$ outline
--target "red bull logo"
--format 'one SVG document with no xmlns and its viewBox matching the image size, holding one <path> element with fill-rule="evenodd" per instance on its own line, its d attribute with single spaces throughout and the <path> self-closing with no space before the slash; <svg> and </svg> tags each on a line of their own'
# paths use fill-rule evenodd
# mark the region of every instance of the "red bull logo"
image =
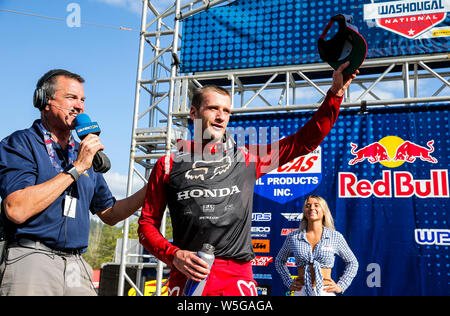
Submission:
<svg viewBox="0 0 450 316">
<path fill-rule="evenodd" d="M 435 164 L 439 161 L 431 155 L 434 151 L 434 140 L 429 140 L 425 146 L 420 145 L 410 141 L 405 141 L 397 136 L 388 136 L 378 141 L 361 148 L 359 148 L 355 143 L 350 143 L 351 147 L 351 154 L 355 157 L 349 161 L 349 165 L 354 165 L 362 162 L 366 160 L 370 163 L 373 164 L 378 162 L 387 167 L 394 168 L 399 166 L 406 162 L 409 163 L 414 163 L 418 158 L 419 160 Z"/>
<path fill-rule="evenodd" d="M 351 172 L 343 172 L 339 173 L 339 197 L 344 198 L 367 198 L 373 196 L 380 198 L 408 198 L 414 196 L 421 198 L 449 198 L 449 179 L 448 170 L 430 170 L 430 179 L 416 179 L 411 173 L 406 171 L 392 172 L 389 170 L 384 170 L 380 179 L 375 180 L 359 179 L 357 175 Z M 365 162 L 372 164 L 379 163 L 388 168 L 395 168 L 400 166 L 405 163 L 414 163 L 420 161 L 432 164 L 438 163 L 438 159 L 434 157 L 434 140 L 428 141 L 425 145 L 403 140 L 399 137 L 395 136 L 387 136 L 374 143 L 362 147 L 350 142 L 351 148 L 350 152 L 354 157 L 347 163 L 351 166 Z"/>
<path fill-rule="evenodd" d="M 371 164 L 382 161 L 390 161 L 390 159 L 386 148 L 379 142 L 376 142 L 358 150 L 355 150 L 359 147 L 356 144 L 352 143 L 351 144 L 352 147 L 351 152 L 356 157 L 349 162 L 349 165 L 353 165 L 363 161 L 367 159 Z"/>
<path fill-rule="evenodd" d="M 427 148 L 413 143 L 409 141 L 405 141 L 402 145 L 398 147 L 395 156 L 393 160 L 396 161 L 405 161 L 411 163 L 415 162 L 416 158 L 420 158 L 422 161 L 426 161 L 432 163 L 438 163 L 437 159 L 429 155 L 435 151 L 433 145 L 435 140 L 432 140 L 427 143 Z"/>
</svg>

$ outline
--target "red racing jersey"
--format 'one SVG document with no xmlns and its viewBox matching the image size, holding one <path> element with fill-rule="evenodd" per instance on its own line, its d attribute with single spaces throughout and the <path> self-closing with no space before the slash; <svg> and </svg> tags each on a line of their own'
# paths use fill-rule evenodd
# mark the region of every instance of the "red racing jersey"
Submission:
<svg viewBox="0 0 450 316">
<path fill-rule="evenodd" d="M 194 251 L 198 251 L 205 242 L 215 246 L 215 256 L 230 259 L 249 261 L 254 258 L 251 239 L 251 220 L 254 186 L 257 179 L 277 167 L 289 162 L 299 156 L 305 155 L 317 148 L 330 131 L 337 119 L 342 98 L 329 91 L 320 107 L 309 121 L 294 134 L 268 145 L 251 145 L 238 148 L 230 138 L 225 142 L 198 148 L 194 142 L 180 142 L 177 152 L 161 158 L 156 162 L 149 178 L 146 196 L 139 222 L 138 230 L 140 242 L 149 252 L 171 267 L 175 252 L 180 249 Z M 173 228 L 173 243 L 169 242 L 159 231 L 162 218 L 167 206 L 169 210 Z"/>
</svg>

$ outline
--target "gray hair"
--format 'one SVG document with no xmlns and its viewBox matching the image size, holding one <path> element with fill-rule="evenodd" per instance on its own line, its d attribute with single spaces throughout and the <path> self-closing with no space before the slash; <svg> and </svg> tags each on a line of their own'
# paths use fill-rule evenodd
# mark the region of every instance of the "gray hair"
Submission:
<svg viewBox="0 0 450 316">
<path fill-rule="evenodd" d="M 40 78 L 37 84 L 37 88 L 42 88 L 45 92 L 46 97 L 53 99 L 58 88 L 57 85 L 57 77 L 61 76 L 69 78 L 76 80 L 81 83 L 83 83 L 86 81 L 79 75 L 63 69 L 55 69 L 49 71 Z"/>
</svg>

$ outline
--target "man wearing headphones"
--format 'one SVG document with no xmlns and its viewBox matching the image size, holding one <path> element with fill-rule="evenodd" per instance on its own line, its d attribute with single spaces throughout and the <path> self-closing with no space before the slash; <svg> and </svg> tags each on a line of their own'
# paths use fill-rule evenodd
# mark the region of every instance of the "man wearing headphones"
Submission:
<svg viewBox="0 0 450 316">
<path fill-rule="evenodd" d="M 17 131 L 0 142 L 0 195 L 2 199 L 2 218 L 6 234 L 7 244 L 4 258 L 0 266 L 0 296 L 9 295 L 96 295 L 92 282 L 92 270 L 81 256 L 88 246 L 90 219 L 89 211 L 99 216 L 102 221 L 110 225 L 114 225 L 133 214 L 144 202 L 145 188 L 125 199 L 118 201 L 113 197 L 101 173 L 95 172 L 92 167 L 94 155 L 104 148 L 97 135 L 89 134 L 79 143 L 74 140 L 71 131 L 74 127 L 74 121 L 77 115 L 84 112 L 84 79 L 78 75 L 62 69 L 48 71 L 38 82 L 34 97 L 34 106 L 39 109 L 41 116 L 30 128 Z"/>
</svg>

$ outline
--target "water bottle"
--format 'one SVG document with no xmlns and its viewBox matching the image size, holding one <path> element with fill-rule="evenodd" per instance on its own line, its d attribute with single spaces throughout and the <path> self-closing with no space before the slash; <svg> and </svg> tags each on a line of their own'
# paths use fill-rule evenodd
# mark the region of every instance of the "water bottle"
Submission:
<svg viewBox="0 0 450 316">
<path fill-rule="evenodd" d="M 199 282 L 196 282 L 191 279 L 187 281 L 183 292 L 183 296 L 202 296 L 203 291 L 208 278 L 208 277 Z M 214 252 L 215 248 L 209 244 L 203 244 L 202 248 L 197 254 L 201 259 L 208 263 L 210 270 L 215 259 Z"/>
</svg>

